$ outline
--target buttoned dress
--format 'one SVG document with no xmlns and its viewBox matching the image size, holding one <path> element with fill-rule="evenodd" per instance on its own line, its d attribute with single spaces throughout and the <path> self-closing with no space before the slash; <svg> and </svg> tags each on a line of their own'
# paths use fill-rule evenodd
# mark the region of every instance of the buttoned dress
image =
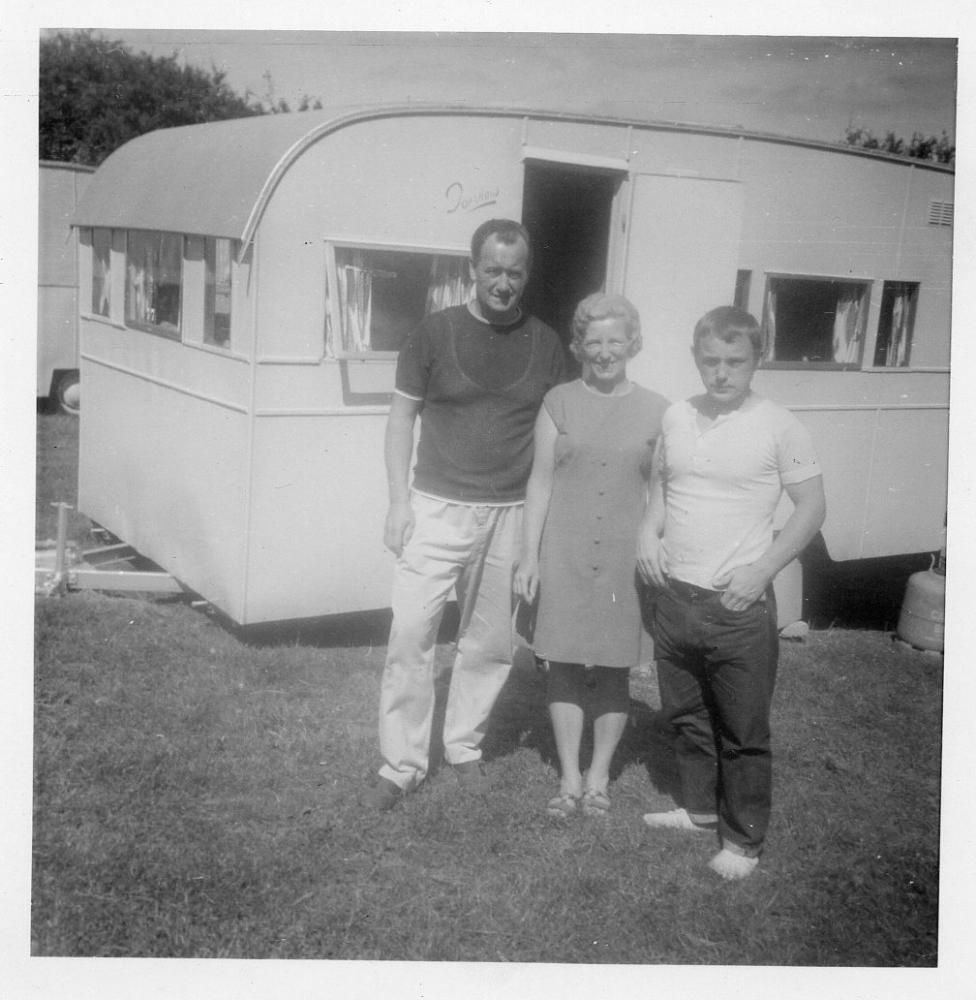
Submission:
<svg viewBox="0 0 976 1000">
<path fill-rule="evenodd" d="M 632 667 L 638 662 L 642 627 L 636 580 L 636 553 L 638 528 L 646 507 L 648 478 L 655 443 L 668 402 L 661 396 L 634 383 L 625 395 L 606 395 L 589 388 L 581 379 L 551 389 L 543 403 L 557 430 L 551 498 L 540 549 L 540 591 L 534 641 L 536 656 L 553 661 L 615 667 Z"/>
</svg>

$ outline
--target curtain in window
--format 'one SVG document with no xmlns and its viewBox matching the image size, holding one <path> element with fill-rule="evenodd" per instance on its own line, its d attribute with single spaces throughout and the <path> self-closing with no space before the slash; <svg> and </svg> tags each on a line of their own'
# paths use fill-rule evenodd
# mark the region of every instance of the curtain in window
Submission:
<svg viewBox="0 0 976 1000">
<path fill-rule="evenodd" d="M 460 257 L 436 256 L 431 260 L 430 278 L 425 307 L 425 315 L 453 306 L 464 304 L 467 300 L 471 284 L 467 259 Z"/>
<path fill-rule="evenodd" d="M 911 311 L 910 290 L 909 286 L 902 286 L 893 297 L 892 306 L 891 325 L 888 334 L 888 347 L 885 359 L 885 365 L 889 367 L 902 367 L 907 365 L 910 336 Z"/>
<path fill-rule="evenodd" d="M 131 231 L 128 236 L 126 278 L 126 319 L 141 324 L 169 327 L 175 331 L 179 329 L 182 255 L 182 237 L 178 234 L 135 231 Z"/>
<path fill-rule="evenodd" d="M 110 316 L 110 293 L 111 281 L 110 274 L 111 230 L 105 229 L 95 229 L 93 233 L 92 276 L 92 312 L 104 316 Z"/>
<path fill-rule="evenodd" d="M 467 260 L 462 257 L 400 251 L 357 250 L 350 248 L 336 248 L 336 289 L 326 287 L 326 321 L 325 356 L 331 359 L 344 352 L 353 353 L 397 349 L 402 337 L 427 314 L 467 302 L 471 285 Z"/>
<path fill-rule="evenodd" d="M 205 237 L 204 343 L 227 346 L 230 335 L 231 301 L 231 240 L 223 238 Z"/>
<path fill-rule="evenodd" d="M 764 344 L 763 356 L 765 360 L 771 361 L 775 360 L 776 336 L 776 291 L 772 281 L 768 282 L 764 301 L 763 318 Z"/>
<path fill-rule="evenodd" d="M 350 264 L 337 265 L 341 338 L 341 351 L 361 352 L 370 350 L 370 337 L 372 306 L 372 271 L 366 266 L 365 255 L 362 251 L 353 251 L 350 255 Z"/>
<path fill-rule="evenodd" d="M 136 234 L 130 234 L 126 271 L 126 318 L 141 323 L 151 323 L 155 319 L 151 309 L 153 294 L 153 273 L 151 249 L 136 238 Z"/>
<path fill-rule="evenodd" d="M 863 336 L 862 307 L 862 297 L 860 289 L 853 287 L 843 289 L 838 295 L 833 332 L 833 360 L 838 363 L 856 363 L 859 359 L 861 341 Z"/>
</svg>

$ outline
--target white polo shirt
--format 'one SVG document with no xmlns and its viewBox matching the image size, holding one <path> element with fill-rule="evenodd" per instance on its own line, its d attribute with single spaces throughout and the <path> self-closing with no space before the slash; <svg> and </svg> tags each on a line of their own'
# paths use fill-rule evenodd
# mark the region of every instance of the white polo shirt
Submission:
<svg viewBox="0 0 976 1000">
<path fill-rule="evenodd" d="M 738 409 L 721 415 L 706 429 L 699 429 L 696 408 L 687 400 L 673 404 L 664 415 L 662 429 L 661 473 L 664 479 L 666 510 L 663 546 L 669 577 L 708 589 L 719 589 L 714 582 L 737 567 L 757 561 L 773 542 L 773 517 L 784 487 L 822 474 L 809 433 L 791 412 L 754 392 Z"/>
</svg>

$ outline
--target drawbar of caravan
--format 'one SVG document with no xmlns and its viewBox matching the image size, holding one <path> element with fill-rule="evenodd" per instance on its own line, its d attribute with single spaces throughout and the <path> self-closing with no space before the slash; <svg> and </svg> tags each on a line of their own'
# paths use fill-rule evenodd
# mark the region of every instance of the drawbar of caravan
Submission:
<svg viewBox="0 0 976 1000">
<path fill-rule="evenodd" d="M 70 226 L 74 210 L 94 171 L 93 167 L 63 162 L 39 161 L 37 397 L 47 401 L 50 407 L 77 414 L 80 404 L 78 349 L 79 304 L 78 297 L 78 255 L 77 232 Z"/>
<path fill-rule="evenodd" d="M 400 342 L 425 312 L 463 301 L 469 290 L 466 261 L 471 232 L 490 216 L 521 219 L 534 235 L 535 259 L 525 304 L 564 335 L 576 301 L 600 287 L 625 293 L 641 311 L 645 347 L 629 366 L 635 380 L 675 400 L 700 388 L 689 350 L 695 320 L 715 305 L 737 303 L 762 318 L 766 348 L 755 388 L 794 410 L 812 432 L 821 455 L 829 508 L 823 540 L 836 561 L 937 549 L 941 543 L 946 503 L 953 173 L 950 167 L 847 147 L 736 130 L 524 110 L 410 106 L 292 113 L 156 131 L 125 144 L 100 166 L 74 216 L 80 233 L 81 369 L 87 397 L 81 425 L 79 508 L 242 625 L 388 606 L 392 559 L 381 543 L 387 497 L 382 438 Z"/>
</svg>

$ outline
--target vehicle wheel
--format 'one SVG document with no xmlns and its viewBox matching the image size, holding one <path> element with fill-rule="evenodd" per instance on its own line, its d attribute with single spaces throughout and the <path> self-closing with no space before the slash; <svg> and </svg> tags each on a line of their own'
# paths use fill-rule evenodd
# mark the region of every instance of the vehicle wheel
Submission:
<svg viewBox="0 0 976 1000">
<path fill-rule="evenodd" d="M 56 380 L 52 396 L 57 411 L 76 416 L 80 414 L 81 399 L 80 394 L 80 379 L 77 371 L 67 371 L 60 374 Z"/>
</svg>

